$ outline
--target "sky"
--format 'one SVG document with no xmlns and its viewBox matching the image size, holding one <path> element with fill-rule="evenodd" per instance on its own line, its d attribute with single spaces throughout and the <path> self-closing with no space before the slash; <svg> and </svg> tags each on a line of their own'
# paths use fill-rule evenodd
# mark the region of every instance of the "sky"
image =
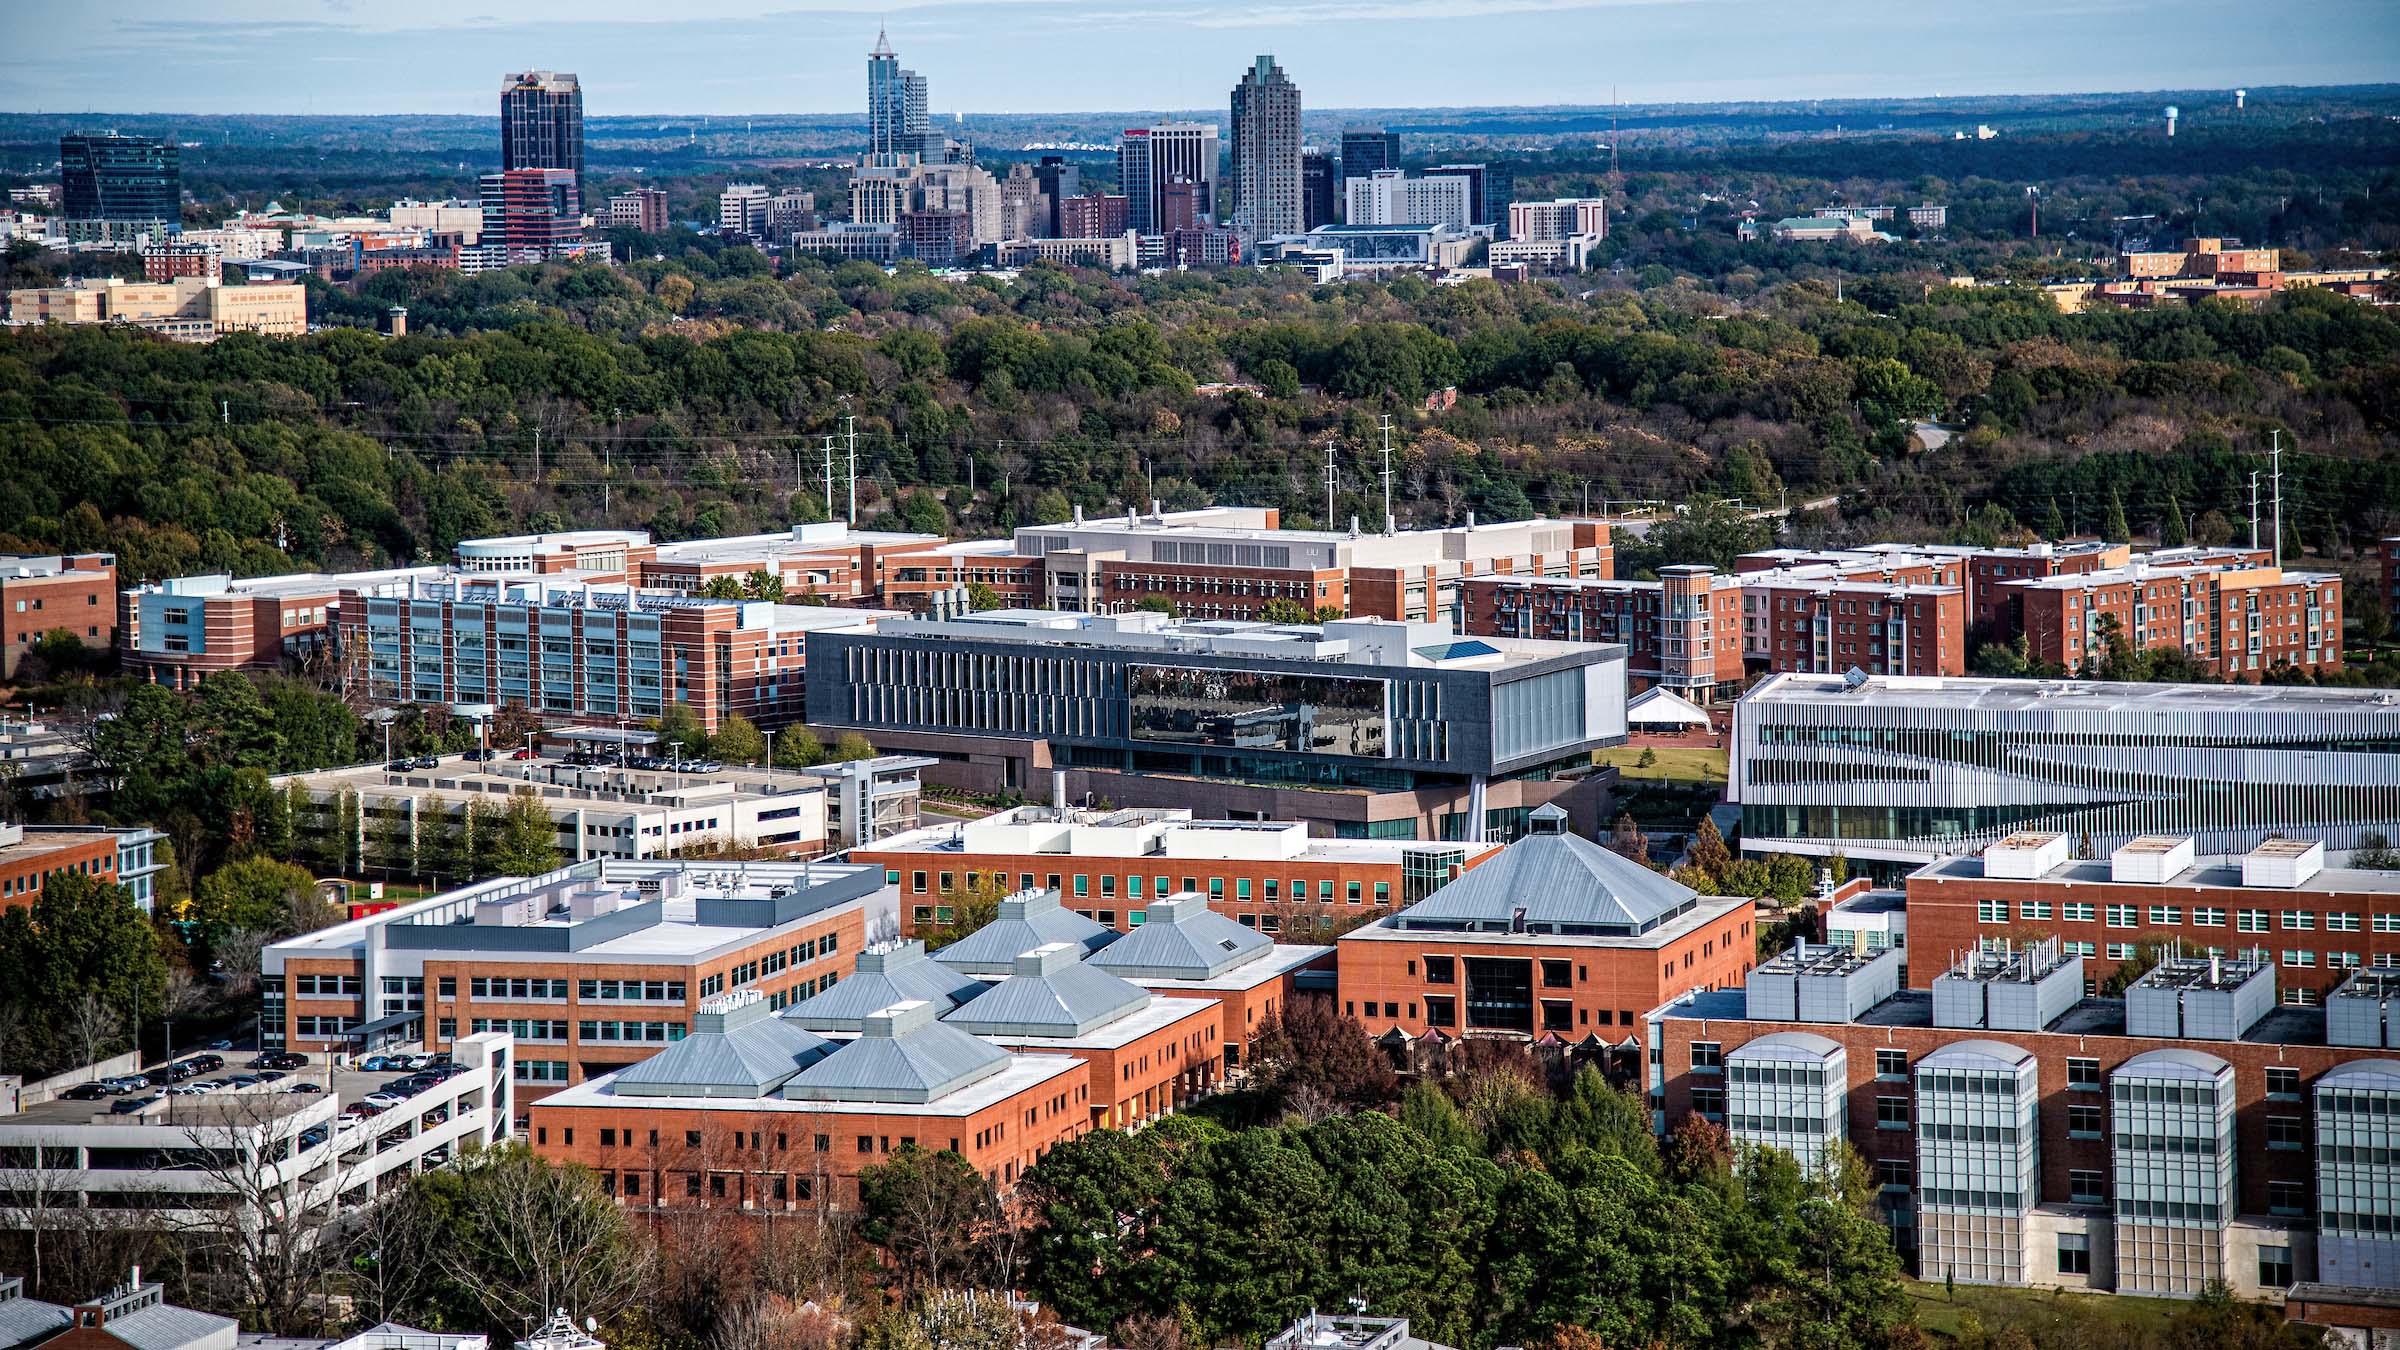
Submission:
<svg viewBox="0 0 2400 1350">
<path fill-rule="evenodd" d="M 846 112 L 863 105 L 864 57 L 882 23 L 906 65 L 927 75 L 938 113 L 1218 108 L 1255 53 L 1274 53 L 1314 107 L 1405 107 L 1608 103 L 1612 88 L 1628 103 L 2329 85 L 2400 81 L 2400 0 L 1424 0 L 974 0 L 897 0 L 869 10 L 843 0 L 0 0 L 0 111 L 495 115 L 501 73 L 542 67 L 579 73 L 588 115 Z"/>
</svg>

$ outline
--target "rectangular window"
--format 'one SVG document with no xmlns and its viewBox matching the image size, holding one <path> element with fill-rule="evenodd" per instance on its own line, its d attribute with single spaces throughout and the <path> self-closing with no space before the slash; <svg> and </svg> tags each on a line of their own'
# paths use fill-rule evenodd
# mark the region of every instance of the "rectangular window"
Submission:
<svg viewBox="0 0 2400 1350">
<path fill-rule="evenodd" d="M 1696 1041 L 1691 1044 L 1690 1057 L 1690 1066 L 1693 1071 L 1711 1073 L 1721 1072 L 1723 1065 L 1722 1043 Z"/>
<path fill-rule="evenodd" d="M 2062 1275 L 2089 1275 L 2091 1271 L 2091 1255 L 2088 1235 L 2078 1233 L 2063 1233 L 2058 1235 L 2056 1250 L 2057 1272 Z"/>
<path fill-rule="evenodd" d="M 1977 901 L 1977 919 L 1978 923 L 2005 924 L 2010 921 L 2009 904 L 2004 900 L 1987 900 Z"/>
<path fill-rule="evenodd" d="M 1877 1049 L 1875 1053 L 1876 1077 L 1882 1080 L 1904 1080 L 1907 1074 L 1908 1057 L 1905 1051 L 1894 1049 Z"/>
<path fill-rule="evenodd" d="M 2263 1246 L 2259 1247 L 2258 1266 L 2258 1278 L 2262 1289 L 2287 1289 L 2295 1282 L 2294 1266 L 2289 1246 Z"/>
<path fill-rule="evenodd" d="M 2316 924 L 2316 914 L 2312 911 L 2287 910 L 2281 913 L 2282 928 L 2287 931 L 2314 931 Z"/>
<path fill-rule="evenodd" d="M 2147 914 L 2148 922 L 2155 926 L 2181 926 L 2183 910 L 2178 906 L 2166 906 L 2154 905 L 2148 907 Z"/>
<path fill-rule="evenodd" d="M 2092 922 L 2096 915 L 2096 906 L 2089 902 L 2063 902 L 2061 908 L 2063 920 L 2071 922 Z"/>
<path fill-rule="evenodd" d="M 2266 1137 L 2268 1149 L 2280 1151 L 2297 1151 L 2304 1147 L 2304 1123 L 2302 1117 L 2270 1115 L 2266 1120 Z"/>
<path fill-rule="evenodd" d="M 2264 1070 L 2267 1095 L 2270 1100 L 2297 1101 L 2300 1095 L 2300 1071 L 2294 1068 L 2282 1067 L 2269 1067 Z"/>
<path fill-rule="evenodd" d="M 2193 914 L 2193 921 L 2196 926 L 2207 927 L 2223 927 L 2226 923 L 2226 911 L 2221 907 L 2195 907 Z"/>
<path fill-rule="evenodd" d="M 2241 909 L 2236 912 L 2236 931 L 2247 933 L 2264 933 L 2269 931 L 2269 912 L 2262 909 Z"/>
<path fill-rule="evenodd" d="M 1430 984 L 1454 984 L 1456 980 L 1455 958 L 1447 955 L 1428 954 L 1422 957 L 1426 982 Z"/>
<path fill-rule="evenodd" d="M 2072 1204 L 2105 1204 L 2104 1173 L 2099 1170 L 2086 1170 L 2077 1169 L 2069 1171 L 2069 1197 Z"/>
<path fill-rule="evenodd" d="M 2112 904 L 2105 907 L 2106 925 L 2112 928 L 2132 928 L 2138 926 L 2138 906 L 2126 904 Z"/>
<path fill-rule="evenodd" d="M 2293 1217 L 2305 1215 L 2308 1211 L 2308 1182 L 2288 1180 L 2273 1180 L 2268 1183 L 2268 1205 L 2270 1213 L 2280 1216 Z"/>
<path fill-rule="evenodd" d="M 1910 1099 L 1903 1096 L 1877 1096 L 1876 1101 L 1876 1121 L 1878 1130 L 1906 1130 L 1910 1122 Z"/>
<path fill-rule="evenodd" d="M 2099 1091 L 2103 1086 L 2099 1060 L 2091 1058 L 2070 1058 L 2066 1061 L 2067 1069 L 2067 1084 L 2070 1090 Z"/>
<path fill-rule="evenodd" d="M 2104 1109 L 2098 1104 L 2071 1104 L 2068 1108 L 2069 1137 L 2077 1139 L 2100 1139 L 2104 1133 Z"/>
<path fill-rule="evenodd" d="M 2050 921 L 2053 916 L 2053 904 L 2047 901 L 2023 901 L 2018 904 L 2018 915 L 2021 920 L 2034 921 Z"/>
<path fill-rule="evenodd" d="M 1540 962 L 1543 988 L 1567 988 L 1573 985 L 1573 964 L 1570 960 L 1545 959 Z"/>
<path fill-rule="evenodd" d="M 2325 915 L 2325 926 L 2328 931 L 2353 932 L 2361 931 L 2361 916 L 2353 912 L 2330 912 Z"/>
</svg>

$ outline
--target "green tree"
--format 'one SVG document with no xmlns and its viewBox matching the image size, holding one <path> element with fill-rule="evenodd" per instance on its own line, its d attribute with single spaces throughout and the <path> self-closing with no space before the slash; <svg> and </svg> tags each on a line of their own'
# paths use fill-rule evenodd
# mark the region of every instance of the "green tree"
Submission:
<svg viewBox="0 0 2400 1350">
<path fill-rule="evenodd" d="M 717 759 L 729 763 L 754 764 L 763 763 L 767 757 L 764 736 L 753 722 L 738 713 L 730 713 L 720 719 L 718 730 L 709 740 L 710 753 Z"/>
<path fill-rule="evenodd" d="M 1311 611 L 1300 602 L 1287 598 L 1279 597 L 1267 601 L 1258 612 L 1261 621 L 1272 624 L 1305 624 L 1311 621 Z"/>
<path fill-rule="evenodd" d="M 250 677 L 238 672 L 222 671 L 206 676 L 199 685 L 189 717 L 189 744 L 193 759 L 202 767 L 276 768 L 282 756 L 283 743 L 272 714 Z"/>
<path fill-rule="evenodd" d="M 699 592 L 700 597 L 704 599 L 738 601 L 746 598 L 741 578 L 728 574 L 721 574 L 708 579 Z"/>
<path fill-rule="evenodd" d="M 2102 538 L 2109 542 L 2129 542 L 2133 535 L 2127 522 L 2120 493 L 2112 486 L 2109 495 L 2106 510 L 2101 527 Z"/>
<path fill-rule="evenodd" d="M 756 569 L 745 575 L 741 583 L 742 598 L 757 601 L 780 602 L 784 599 L 785 589 L 780 576 L 763 568 Z"/>
<path fill-rule="evenodd" d="M 775 760 L 778 767 L 789 768 L 806 768 L 823 762 L 826 756 L 825 747 L 814 731 L 804 725 L 794 724 L 779 733 L 775 746 Z"/>
<path fill-rule="evenodd" d="M 973 612 L 985 612 L 1002 608 L 1004 604 L 998 592 L 988 584 L 980 581 L 969 583 L 966 589 L 969 609 Z"/>
<path fill-rule="evenodd" d="M 469 876 L 487 877 L 503 873 L 501 849 L 505 832 L 503 810 L 487 798 L 479 797 L 469 801 L 465 812 L 463 833 L 466 843 Z"/>
<path fill-rule="evenodd" d="M 252 930 L 280 937 L 293 934 L 295 915 L 304 909 L 315 888 L 315 879 L 306 868 L 262 856 L 233 861 L 202 877 L 194 888 L 189 914 L 204 942 L 213 941 L 234 930 Z"/>
<path fill-rule="evenodd" d="M 527 790 L 512 792 L 498 822 L 492 856 L 493 870 L 502 875 L 531 876 L 551 871 L 560 865 L 556 826 L 537 795 Z"/>
<path fill-rule="evenodd" d="M 986 1274 L 977 1249 L 977 1237 L 997 1216 L 998 1200 L 985 1178 L 958 1153 L 946 1149 L 936 1153 L 907 1143 L 883 1162 L 861 1169 L 858 1179 L 860 1205 L 864 1216 L 859 1235 L 884 1250 L 893 1267 L 901 1271 L 903 1290 L 918 1290 L 979 1282 Z"/>
<path fill-rule="evenodd" d="M 1733 859 L 1712 817 L 1703 816 L 1689 848 L 1689 860 L 1691 865 L 1712 876 L 1722 872 Z"/>
<path fill-rule="evenodd" d="M 2175 493 L 2170 492 L 2163 507 L 2157 536 L 2161 547 L 2181 547 L 2189 541 L 2189 534 L 2179 500 Z"/>
<path fill-rule="evenodd" d="M 70 1066 L 75 1055 L 70 1026 L 75 1010 L 70 990 L 87 996 L 119 1026 L 129 1029 L 161 1009 L 167 972 L 159 940 L 125 888 L 77 872 L 51 873 L 30 902 L 0 911 L 0 1006 L 13 1009 L 21 1030 L 0 1048 L 12 1071 L 40 1075 Z"/>
<path fill-rule="evenodd" d="M 367 865 L 390 875 L 415 876 L 418 872 L 417 842 L 405 801 L 387 801 L 367 812 L 365 861 Z"/>
<path fill-rule="evenodd" d="M 94 727 L 92 753 L 101 775 L 114 786 L 116 807 L 131 819 L 159 819 L 172 804 L 175 791 L 192 772 L 185 701 L 160 684 L 138 684 L 114 715 Z"/>
<path fill-rule="evenodd" d="M 675 702 L 666 704 L 663 715 L 648 728 L 658 735 L 662 746 L 681 746 L 684 759 L 695 759 L 704 756 L 707 743 L 707 734 L 701 720 L 688 704 Z"/>
<path fill-rule="evenodd" d="M 843 733 L 832 748 L 828 757 L 831 761 L 844 762 L 875 758 L 879 752 L 863 734 L 854 731 Z"/>
</svg>

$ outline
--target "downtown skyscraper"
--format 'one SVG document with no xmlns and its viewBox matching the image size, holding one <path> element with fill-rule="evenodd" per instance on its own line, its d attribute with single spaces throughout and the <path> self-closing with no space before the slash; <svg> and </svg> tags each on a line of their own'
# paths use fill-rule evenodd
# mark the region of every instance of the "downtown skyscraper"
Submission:
<svg viewBox="0 0 2400 1350">
<path fill-rule="evenodd" d="M 1128 227 L 1145 234 L 1163 232 L 1169 216 L 1167 198 L 1184 194 L 1174 189 L 1179 180 L 1188 184 L 1199 223 L 1213 220 L 1220 157 L 1218 128 L 1211 123 L 1169 122 L 1123 131 L 1119 148 L 1120 190 L 1127 199 Z"/>
<path fill-rule="evenodd" d="M 1304 224 L 1301 151 L 1301 92 L 1269 55 L 1260 55 L 1231 92 L 1231 168 L 1234 191 L 1233 230 L 1244 241 L 1303 232 Z"/>
<path fill-rule="evenodd" d="M 868 150 L 873 162 L 888 167 L 893 156 L 904 154 L 923 156 L 930 133 L 927 80 L 921 74 L 902 68 L 884 30 L 879 29 L 877 41 L 868 58 Z"/>
<path fill-rule="evenodd" d="M 572 173 L 580 186 L 584 170 L 583 100 L 576 74 L 537 70 L 505 75 L 501 100 L 502 170 L 565 170 Z"/>
<path fill-rule="evenodd" d="M 63 214 L 69 222 L 110 222 L 173 233 L 181 228 L 180 149 L 173 141 L 150 137 L 111 134 L 97 135 L 68 134 L 60 139 Z"/>
</svg>

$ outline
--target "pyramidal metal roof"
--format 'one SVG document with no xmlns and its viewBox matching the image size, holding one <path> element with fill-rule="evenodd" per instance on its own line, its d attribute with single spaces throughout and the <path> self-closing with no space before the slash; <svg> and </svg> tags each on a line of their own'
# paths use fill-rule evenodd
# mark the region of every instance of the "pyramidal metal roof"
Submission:
<svg viewBox="0 0 2400 1350">
<path fill-rule="evenodd" d="M 1062 908 L 1057 890 L 1036 890 L 1018 893 L 1000 901 L 997 917 L 978 930 L 940 950 L 935 958 L 952 969 L 975 975 L 1004 976 L 1011 973 L 1017 956 L 1054 942 L 1074 942 L 1090 953 L 1120 937 L 1115 930 Z"/>
<path fill-rule="evenodd" d="M 1070 1038 L 1084 1035 L 1149 1005 L 1153 995 L 1121 978 L 1083 962 L 1084 949 L 1072 943 L 1052 943 L 1017 957 L 1011 974 L 973 1002 L 945 1016 L 944 1024 L 978 1035 Z"/>
<path fill-rule="evenodd" d="M 895 1004 L 919 1000 L 931 1002 L 943 1013 L 979 995 L 988 987 L 983 981 L 931 959 L 922 941 L 912 939 L 864 951 L 858 955 L 854 972 L 814 996 L 788 1007 L 780 1014 L 783 1019 L 818 1032 L 858 1032 L 868 1017 Z"/>
<path fill-rule="evenodd" d="M 1273 939 L 1210 909 L 1204 897 L 1194 892 L 1156 902 L 1145 912 L 1145 921 L 1089 957 L 1088 964 L 1124 978 L 1199 980 L 1213 978 L 1259 957 L 1273 946 Z"/>
<path fill-rule="evenodd" d="M 1531 832 L 1437 891 L 1394 915 L 1389 924 L 1399 930 L 1521 932 L 1572 935 L 1639 935 L 1694 907 L 1698 893 L 1597 843 L 1566 832 L 1564 814 L 1536 811 Z"/>
<path fill-rule="evenodd" d="M 834 1050 L 783 1084 L 782 1097 L 793 1100 L 925 1104 L 1005 1070 L 1013 1058 L 1007 1050 L 936 1020 L 936 1005 L 919 999 L 895 1005 L 868 1016 L 857 1039 Z"/>
<path fill-rule="evenodd" d="M 699 1006 L 689 1035 L 656 1054 L 617 1072 L 611 1091 L 624 1096 L 763 1098 L 831 1050 L 830 1043 L 801 1025 L 775 1017 L 760 991 L 750 990 L 715 998 Z"/>
</svg>

